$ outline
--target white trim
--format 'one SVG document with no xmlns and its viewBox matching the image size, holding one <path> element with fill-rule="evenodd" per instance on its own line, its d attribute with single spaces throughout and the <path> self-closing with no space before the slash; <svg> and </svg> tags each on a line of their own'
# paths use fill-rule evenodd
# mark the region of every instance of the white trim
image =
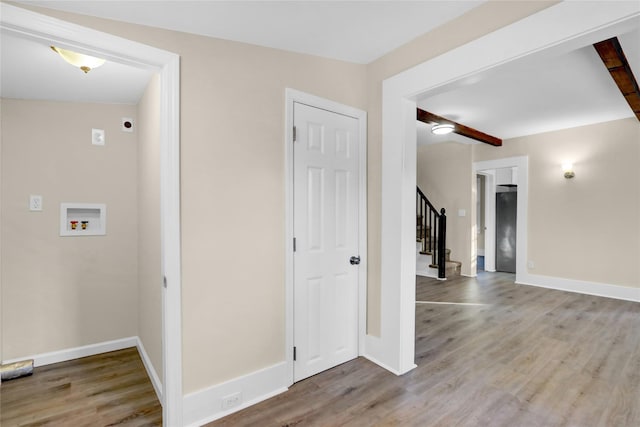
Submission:
<svg viewBox="0 0 640 427">
<path fill-rule="evenodd" d="M 517 167 L 518 173 L 517 221 L 516 232 L 516 282 L 527 272 L 528 228 L 528 156 L 518 156 L 493 160 L 474 162 L 472 166 L 473 173 L 476 174 L 484 172 L 487 177 L 487 182 L 491 184 L 491 188 L 485 187 L 486 194 L 491 195 L 495 201 L 495 186 L 493 182 L 493 175 L 486 172 L 497 169 Z M 493 236 L 495 228 L 495 202 L 486 204 L 487 212 L 485 223 Z M 490 257 L 485 257 L 485 263 L 489 260 L 489 264 L 495 263 L 495 257 L 491 256 L 494 252 L 489 252 Z M 490 243 L 495 251 L 495 238 Z M 473 192 L 472 197 L 476 198 L 477 192 Z M 474 217 L 472 225 L 476 225 Z M 494 271 L 488 270 L 485 264 L 485 271 Z M 471 203 L 475 203 L 474 199 Z"/>
<path fill-rule="evenodd" d="M 170 52 L 43 15 L 0 2 L 0 29 L 17 36 L 37 40 L 133 66 L 159 71 L 161 82 L 160 96 L 161 124 L 160 134 L 161 152 L 161 218 L 163 274 L 167 279 L 168 286 L 163 293 L 163 394 L 165 403 L 163 407 L 163 424 L 171 426 L 182 425 L 182 400 L 181 277 L 180 195 L 179 94 L 180 77 L 179 56 Z"/>
<path fill-rule="evenodd" d="M 368 117 L 365 111 L 358 110 L 360 144 L 359 161 L 360 162 L 359 169 L 360 174 L 359 178 L 360 184 L 359 207 L 359 254 L 360 258 L 359 279 L 359 319 L 359 345 L 359 355 L 363 355 L 365 351 L 365 342 L 367 319 L 367 298 L 368 276 L 368 225 L 367 221 L 368 217 L 368 185 L 367 181 L 368 149 L 368 138 L 367 134 L 368 122 Z"/>
<path fill-rule="evenodd" d="M 430 267 L 426 267 L 428 268 L 420 269 L 416 268 L 416 276 L 418 276 L 432 278 L 445 281 L 447 279 L 445 278 L 442 279 L 438 278 L 438 276 L 437 269 Z M 435 272 L 433 271 L 436 270 Z"/>
<path fill-rule="evenodd" d="M 415 202 L 416 126 L 415 113 L 417 96 L 460 85 L 467 78 L 533 54 L 559 54 L 615 36 L 619 31 L 632 29 L 637 23 L 640 12 L 640 2 L 560 2 L 542 11 L 473 41 L 387 79 L 383 83 L 382 108 L 382 172 L 381 253 L 381 344 L 366 348 L 371 356 L 402 374 L 414 367 L 415 289 L 415 224 Z"/>
<path fill-rule="evenodd" d="M 67 361 L 76 359 L 129 348 L 137 346 L 137 337 L 130 337 L 71 348 L 22 357 L 3 361 L 2 364 L 8 364 L 23 360 L 34 359 L 34 367 L 38 367 Z"/>
<path fill-rule="evenodd" d="M 367 335 L 366 340 L 366 348 L 368 352 L 375 354 L 379 351 L 379 347 L 383 345 L 383 342 L 377 337 L 371 335 Z M 398 371 L 392 367 L 377 359 L 370 354 L 366 354 L 362 356 L 386 370 L 398 376 L 403 374 L 403 372 Z M 418 366 L 415 364 L 414 368 Z"/>
<path fill-rule="evenodd" d="M 534 286 L 558 290 L 623 300 L 640 302 L 640 288 L 593 282 L 547 276 L 528 274 L 524 274 L 515 282 L 518 284 Z"/>
<path fill-rule="evenodd" d="M 491 170 L 479 171 L 477 173 L 485 176 L 485 208 L 484 217 L 485 231 L 484 235 L 485 239 L 485 247 L 483 252 L 485 259 L 484 271 L 491 272 L 495 272 L 495 254 L 496 250 L 495 233 L 495 204 L 496 196 L 495 171 Z"/>
<path fill-rule="evenodd" d="M 285 363 L 288 365 L 286 373 L 287 377 L 286 385 L 290 385 L 294 383 L 294 365 L 292 352 L 294 340 L 294 333 L 293 329 L 294 319 L 294 265 L 293 240 L 294 236 L 293 221 L 293 214 L 294 204 L 293 199 L 294 193 L 293 189 L 294 175 L 293 164 L 294 158 L 293 154 L 294 96 L 292 89 L 285 89 L 285 147 L 284 151 L 285 157 Z"/>
<path fill-rule="evenodd" d="M 180 184 L 180 57 L 174 54 L 165 64 L 160 72 L 161 88 L 161 131 L 160 135 L 161 207 L 161 231 L 162 263 L 165 285 L 162 295 L 163 317 L 162 323 L 163 391 L 163 425 L 167 426 L 182 425 L 183 416 L 182 359 L 182 302 L 181 298 L 182 282 L 181 255 L 181 220 L 180 211 L 181 207 Z"/>
<path fill-rule="evenodd" d="M 185 395 L 184 402 L 184 425 L 194 427 L 203 425 L 260 402 L 281 393 L 287 391 L 286 379 L 289 375 L 287 362 L 282 362 L 277 364 L 202 390 Z M 222 409 L 222 398 L 240 392 L 242 401 L 239 405 L 228 409 Z"/>
<path fill-rule="evenodd" d="M 163 405 L 162 390 L 162 384 L 152 363 L 140 338 L 141 337 L 136 337 L 136 346 L 148 376 L 154 388 L 157 397 L 161 405 Z"/>
<path fill-rule="evenodd" d="M 404 374 L 414 368 L 415 325 L 415 203 L 417 138 L 415 117 L 416 103 L 406 98 L 403 88 L 394 87 L 394 80 L 384 80 L 383 85 L 383 116 L 381 228 L 381 273 L 380 307 L 381 328 L 379 340 L 368 338 L 367 347 L 367 357 L 376 360 L 393 372 Z"/>
<path fill-rule="evenodd" d="M 358 341 L 359 355 L 365 354 L 367 287 L 367 270 L 368 266 L 367 249 L 367 113 L 359 109 L 299 91 L 288 88 L 285 91 L 285 218 L 285 273 L 285 299 L 286 303 L 285 324 L 286 335 L 285 342 L 285 355 L 288 367 L 287 380 L 287 385 L 293 384 L 293 357 L 294 299 L 293 292 L 294 288 L 293 271 L 294 266 L 292 242 L 293 238 L 293 182 L 293 144 L 292 131 L 294 123 L 293 110 L 296 102 L 344 115 L 357 119 L 359 124 L 360 153 L 359 178 L 360 184 L 359 207 L 359 253 L 361 260 L 359 267 L 358 309 L 359 313 L 358 321 L 359 325 Z"/>
<path fill-rule="evenodd" d="M 455 302 L 451 302 L 423 301 L 416 301 L 416 304 L 437 305 L 446 305 L 467 306 L 489 306 L 492 304 L 476 303 L 465 303 Z M 469 277 L 471 276 L 467 276 L 465 277 Z"/>
<path fill-rule="evenodd" d="M 65 48 L 69 48 L 79 52 L 85 53 L 139 68 L 154 69 L 162 68 L 165 64 L 171 62 L 176 55 L 170 52 L 78 25 L 7 4 L 3 2 L 0 7 L 1 15 L 1 28 L 19 37 L 39 40 Z"/>
</svg>

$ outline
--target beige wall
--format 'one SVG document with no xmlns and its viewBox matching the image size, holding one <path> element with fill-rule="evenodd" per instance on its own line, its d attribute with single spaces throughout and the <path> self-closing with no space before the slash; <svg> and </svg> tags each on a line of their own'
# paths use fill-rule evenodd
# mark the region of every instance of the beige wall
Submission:
<svg viewBox="0 0 640 427">
<path fill-rule="evenodd" d="M 378 335 L 380 328 L 380 243 L 381 87 L 383 79 L 549 6 L 552 2 L 490 2 L 367 66 L 363 66 L 225 41 L 52 11 L 47 14 L 177 53 L 181 56 L 182 253 L 183 259 L 183 334 L 184 392 L 188 393 L 256 370 L 284 360 L 284 88 L 289 87 L 324 97 L 368 111 L 369 258 L 368 331 Z M 256 205 L 262 207 L 258 225 L 254 214 Z M 243 256 L 248 250 L 252 255 L 248 260 Z"/>
<path fill-rule="evenodd" d="M 536 267 L 528 272 L 532 274 L 633 287 L 640 287 L 640 170 L 640 125 L 635 118 L 621 120 L 508 140 L 499 149 L 481 144 L 474 146 L 474 161 L 478 161 L 525 155 L 529 155 L 528 259 L 534 261 Z M 561 163 L 568 160 L 574 162 L 576 177 L 570 180 L 563 178 Z"/>
<path fill-rule="evenodd" d="M 121 117 L 136 117 L 135 107 L 127 106 L 46 102 L 3 99 L 1 123 L 2 141 L 2 175 L 1 186 L 2 208 L 1 239 L 3 247 L 1 262 L 2 288 L 2 359 L 9 359 L 137 335 L 137 311 L 136 150 L 135 135 L 119 131 Z M 107 207 L 107 236 L 59 237 L 59 207 L 61 202 L 105 203 Z M 29 212 L 28 206 L 29 194 L 43 195 L 43 212 Z M 105 129 L 106 146 L 92 146 L 91 140 L 91 128 Z"/>
<path fill-rule="evenodd" d="M 137 153 L 138 237 L 138 329 L 138 335 L 158 376 L 162 382 L 162 278 L 161 251 L 160 194 L 160 77 L 155 73 L 137 107 L 137 115 L 138 149 Z"/>
<path fill-rule="evenodd" d="M 437 209 L 445 208 L 447 216 L 447 234 L 446 238 L 447 248 L 451 249 L 451 259 L 462 262 L 461 273 L 465 275 L 471 275 L 476 273 L 472 269 L 475 265 L 470 258 L 471 245 L 472 207 L 471 187 L 470 183 L 473 178 L 471 169 L 472 145 L 463 144 L 454 142 L 445 142 L 436 144 L 419 145 L 417 152 L 417 184 Z M 458 216 L 461 209 L 465 210 L 465 216 Z"/>
<path fill-rule="evenodd" d="M 203 37 L 39 9 L 50 15 L 177 53 L 181 56 L 181 186 L 183 297 L 183 391 L 189 393 L 279 363 L 285 359 L 284 214 L 284 91 L 289 87 L 362 109 L 366 109 L 366 66 Z"/>
<path fill-rule="evenodd" d="M 153 42 L 182 55 L 181 105 L 183 306 L 183 335 L 184 391 L 188 393 L 283 361 L 285 357 L 284 218 L 284 91 L 287 86 L 360 108 L 364 107 L 365 67 L 235 43 L 168 32 L 153 37 Z"/>
<path fill-rule="evenodd" d="M 422 36 L 375 61 L 367 66 L 368 120 L 368 222 L 369 229 L 368 240 L 369 269 L 368 274 L 368 334 L 380 335 L 380 249 L 381 207 L 382 99 L 382 84 L 383 80 L 487 34 L 537 12 L 559 2 L 555 1 L 520 1 L 516 2 L 490 1 L 472 10 L 466 14 Z"/>
</svg>

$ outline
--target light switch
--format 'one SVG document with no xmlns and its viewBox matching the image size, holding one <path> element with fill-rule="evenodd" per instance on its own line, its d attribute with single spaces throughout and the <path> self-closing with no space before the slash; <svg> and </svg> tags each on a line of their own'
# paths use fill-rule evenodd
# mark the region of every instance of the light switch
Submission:
<svg viewBox="0 0 640 427">
<path fill-rule="evenodd" d="M 466 210 L 464 209 L 459 209 L 458 212 L 458 216 L 461 217 L 465 217 L 466 215 Z"/>
<path fill-rule="evenodd" d="M 42 196 L 40 195 L 30 195 L 29 204 L 29 210 L 32 211 L 42 211 Z"/>
<path fill-rule="evenodd" d="M 105 145 L 105 131 L 102 129 L 94 129 L 96 128 L 92 129 L 92 144 L 95 145 Z"/>
</svg>

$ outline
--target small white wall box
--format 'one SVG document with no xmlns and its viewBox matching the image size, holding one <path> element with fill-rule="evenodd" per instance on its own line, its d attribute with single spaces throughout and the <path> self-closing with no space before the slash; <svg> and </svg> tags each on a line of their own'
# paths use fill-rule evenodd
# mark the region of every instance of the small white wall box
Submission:
<svg viewBox="0 0 640 427">
<path fill-rule="evenodd" d="M 106 204 L 68 203 L 61 203 L 60 208 L 60 236 L 93 236 L 106 234 Z"/>
</svg>

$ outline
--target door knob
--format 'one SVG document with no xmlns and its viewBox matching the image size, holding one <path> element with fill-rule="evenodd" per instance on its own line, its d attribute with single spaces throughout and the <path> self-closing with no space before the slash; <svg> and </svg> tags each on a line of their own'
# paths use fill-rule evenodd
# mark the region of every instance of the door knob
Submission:
<svg viewBox="0 0 640 427">
<path fill-rule="evenodd" d="M 350 264 L 352 265 L 356 265 L 360 264 L 361 258 L 360 260 L 360 256 L 352 256 L 350 259 Z"/>
</svg>

